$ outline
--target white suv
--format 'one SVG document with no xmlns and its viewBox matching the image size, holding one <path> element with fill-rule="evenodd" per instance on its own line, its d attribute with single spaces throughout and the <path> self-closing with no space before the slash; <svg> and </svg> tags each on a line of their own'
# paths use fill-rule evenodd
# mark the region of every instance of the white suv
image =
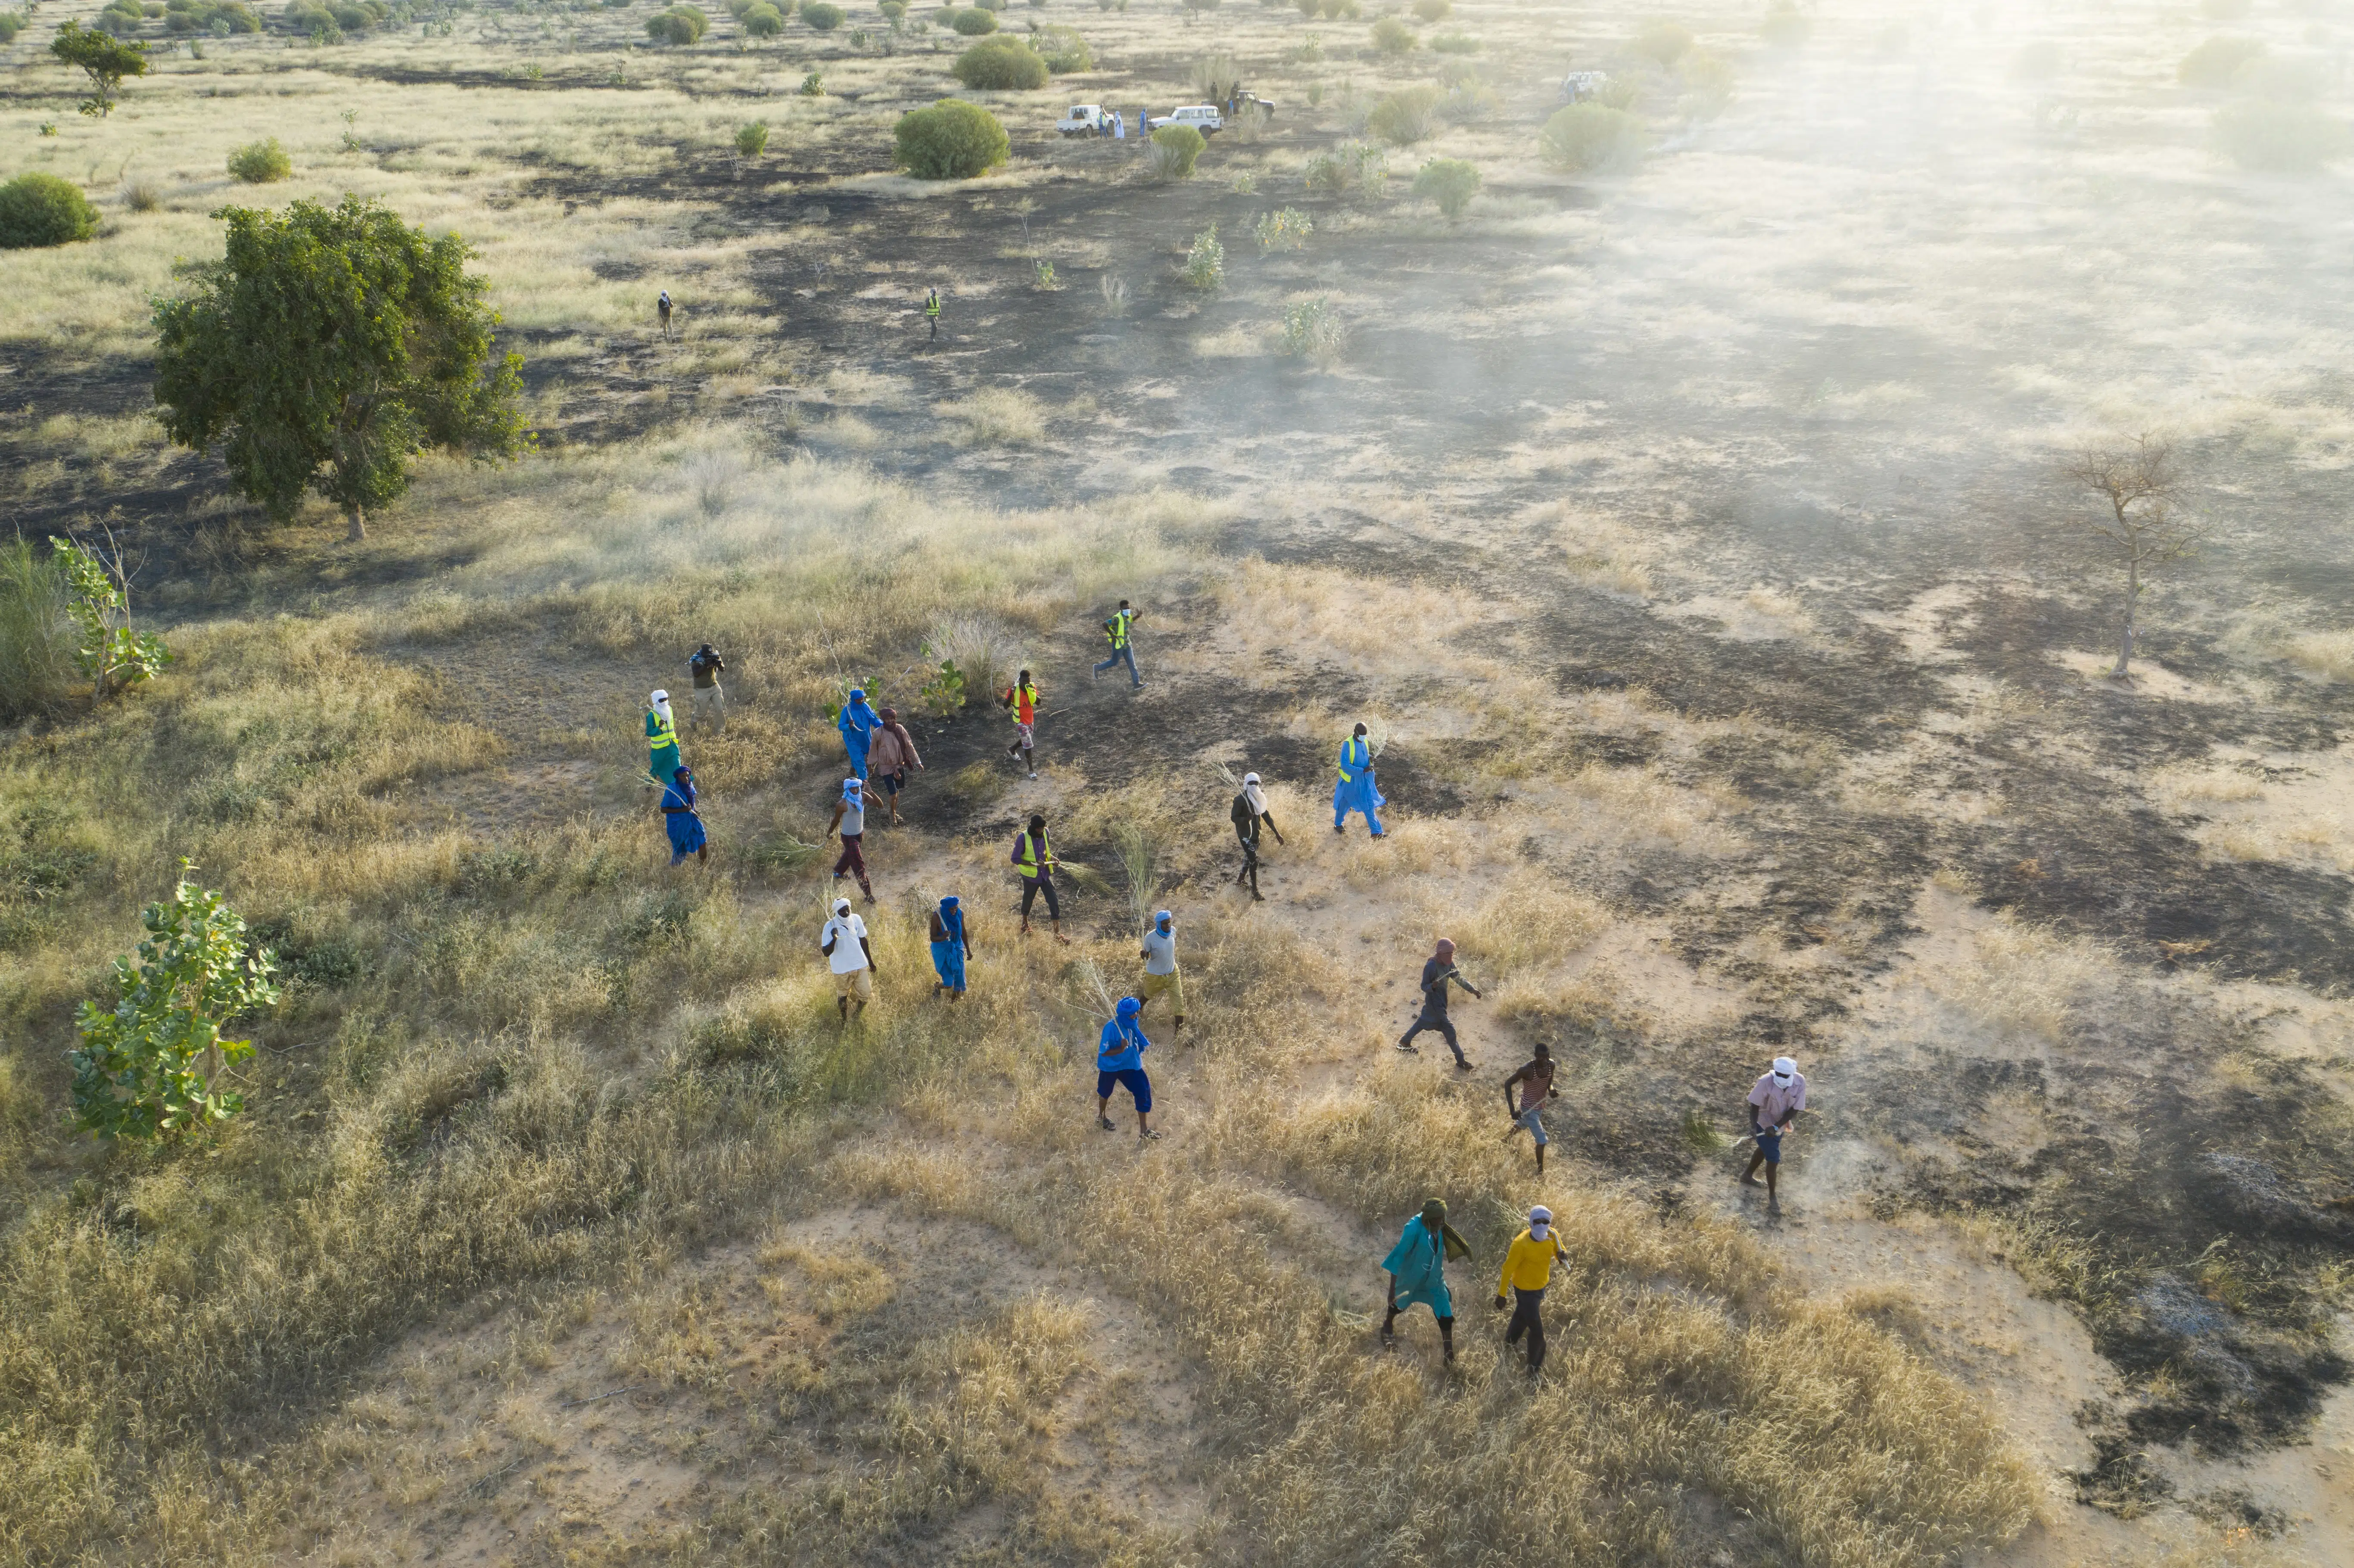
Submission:
<svg viewBox="0 0 2354 1568">
<path fill-rule="evenodd" d="M 1223 127 L 1223 115 L 1215 105 L 1204 104 L 1176 107 L 1168 116 L 1149 120 L 1146 128 L 1148 132 L 1170 125 L 1189 125 L 1205 136 L 1215 133 Z"/>
<path fill-rule="evenodd" d="M 1110 117 L 1108 111 L 1098 104 L 1072 105 L 1055 125 L 1055 129 L 1066 137 L 1076 135 L 1101 135 L 1108 129 Z"/>
</svg>

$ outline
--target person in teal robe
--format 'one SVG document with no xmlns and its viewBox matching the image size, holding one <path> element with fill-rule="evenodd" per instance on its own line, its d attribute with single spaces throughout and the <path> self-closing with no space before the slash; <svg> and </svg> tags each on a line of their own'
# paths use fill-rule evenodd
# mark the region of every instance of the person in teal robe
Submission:
<svg viewBox="0 0 2354 1568">
<path fill-rule="evenodd" d="M 1404 1225 L 1399 1241 L 1382 1264 L 1389 1277 L 1388 1310 L 1380 1335 L 1384 1350 L 1394 1346 L 1394 1321 L 1401 1311 L 1418 1304 L 1430 1306 L 1439 1328 L 1445 1361 L 1451 1364 L 1455 1354 L 1452 1340 L 1454 1316 L 1443 1266 L 1447 1260 L 1469 1256 L 1469 1244 L 1447 1224 L 1447 1205 L 1435 1198 Z"/>
</svg>

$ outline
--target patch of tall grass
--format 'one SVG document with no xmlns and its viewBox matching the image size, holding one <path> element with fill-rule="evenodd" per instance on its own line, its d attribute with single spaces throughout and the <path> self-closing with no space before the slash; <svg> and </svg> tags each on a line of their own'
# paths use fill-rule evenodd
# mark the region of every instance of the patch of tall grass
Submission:
<svg viewBox="0 0 2354 1568">
<path fill-rule="evenodd" d="M 61 708 L 78 676 L 75 630 L 67 614 L 69 595 L 62 572 L 49 553 L 19 537 L 0 546 L 0 716 L 13 722 Z"/>
</svg>

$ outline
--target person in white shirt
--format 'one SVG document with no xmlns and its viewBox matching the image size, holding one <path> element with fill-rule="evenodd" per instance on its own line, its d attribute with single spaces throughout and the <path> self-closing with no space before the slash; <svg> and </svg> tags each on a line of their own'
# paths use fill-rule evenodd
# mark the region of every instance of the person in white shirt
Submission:
<svg viewBox="0 0 2354 1568">
<path fill-rule="evenodd" d="M 1173 929 L 1173 914 L 1164 909 L 1156 914 L 1153 925 L 1144 936 L 1141 954 L 1146 965 L 1141 987 L 1137 995 L 1140 1005 L 1139 1018 L 1155 998 L 1165 993 L 1171 997 L 1174 1013 L 1173 1027 L 1181 1031 L 1184 1022 L 1184 1001 Z"/>
<path fill-rule="evenodd" d="M 833 979 L 838 1009 L 844 1022 L 863 1009 L 874 995 L 873 977 L 875 966 L 867 931 L 847 898 L 839 898 L 832 906 L 832 914 L 821 933 L 821 950 L 828 957 Z"/>
<path fill-rule="evenodd" d="M 1770 1209 L 1778 1209 L 1777 1182 L 1782 1138 L 1806 1107 L 1807 1085 L 1793 1058 L 1784 1056 L 1774 1059 L 1771 1071 L 1759 1078 L 1745 1099 L 1755 1151 L 1740 1182 L 1747 1186 L 1756 1186 L 1756 1173 L 1761 1164 L 1766 1168 Z"/>
</svg>

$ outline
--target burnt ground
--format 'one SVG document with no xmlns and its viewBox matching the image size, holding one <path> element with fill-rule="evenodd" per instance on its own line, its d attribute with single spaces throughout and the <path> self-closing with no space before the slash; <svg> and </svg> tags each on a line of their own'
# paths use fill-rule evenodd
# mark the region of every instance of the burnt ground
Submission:
<svg viewBox="0 0 2354 1568">
<path fill-rule="evenodd" d="M 2186 443 L 2204 483 L 2240 516 L 2278 519 L 2184 567 L 2149 612 L 2165 668 L 2234 696 L 2180 703 L 2083 680 L 2047 655 L 2104 643 L 2114 614 L 2081 566 L 2020 516 L 2054 508 L 2046 460 L 2014 444 L 1935 445 L 1912 440 L 1914 414 L 1828 418 L 1809 399 L 1824 385 L 1908 378 L 1955 427 L 2018 429 L 2058 417 L 1996 375 L 2041 326 L 2021 322 L 1966 348 L 1894 329 L 1829 329 L 1742 306 L 1755 341 L 1693 349 L 1620 328 L 1564 332 L 1544 324 L 1559 291 L 1600 282 L 1610 263 L 1587 237 L 1543 227 L 1441 233 L 1392 196 L 1352 205 L 1282 184 L 1239 193 L 1211 157 L 1188 186 L 1140 184 L 1121 150 L 1025 137 L 1016 150 L 1054 170 L 1027 187 L 906 197 L 825 183 L 876 166 L 856 147 L 790 167 L 686 162 L 657 182 L 527 169 L 520 191 L 585 207 L 627 195 L 700 204 L 708 236 L 774 235 L 752 269 L 793 376 L 729 408 L 778 456 L 810 454 L 832 370 L 875 371 L 905 384 L 905 396 L 854 409 L 882 438 L 860 461 L 1013 506 L 1106 503 L 1156 481 L 1240 503 L 1228 550 L 1493 595 L 1521 609 L 1516 648 L 1566 690 L 1638 692 L 1664 725 L 1755 719 L 1757 729 L 1671 748 L 1658 727 L 1579 730 L 1535 738 L 1550 768 L 1640 768 L 1739 791 L 1742 851 L 1705 859 L 1667 851 L 1551 867 L 1624 911 L 1670 921 L 1679 957 L 1751 989 L 1741 1054 L 1616 1018 L 1538 1019 L 1531 1026 L 1630 1066 L 1636 1091 L 1573 1113 L 1563 1143 L 1670 1193 L 1690 1171 L 1682 1119 L 1734 1102 L 1762 1045 L 1819 1054 L 1914 936 L 1914 893 L 1941 867 L 1967 875 L 1985 906 L 2101 942 L 2155 978 L 2191 969 L 2343 996 L 2354 982 L 2353 879 L 2284 862 L 2215 858 L 2144 791 L 2141 775 L 2231 746 L 2312 754 L 2344 743 L 2347 694 L 2232 643 L 2229 611 L 2274 590 L 2354 615 L 2354 572 L 2317 519 L 2342 513 L 2341 474 L 2296 465 L 2230 431 Z M 2290 1438 L 2348 1366 L 2329 1346 L 2324 1271 L 2348 1258 L 2354 1131 L 2323 1066 L 2267 1054 L 2244 1017 L 2156 992 L 2073 1030 L 2051 1065 L 1971 1053 L 1879 1074 L 1850 1125 L 1943 1154 L 1891 1171 L 1884 1205 L 1997 1214 L 2055 1228 L 2093 1262 L 2062 1287 L 2146 1399 L 2115 1416 L 2089 1497 L 2127 1503 L 2158 1483 L 2133 1455 L 2152 1441 L 2230 1447 Z M 1158 693 L 1148 736 L 1111 721 L 1129 694 L 1110 682 L 1066 682 L 1045 748 L 1104 785 L 1243 735 L 1260 771 L 1314 790 L 1330 781 L 1322 748 L 1287 738 L 1281 703 L 1229 690 Z M 179 610 L 217 612 L 267 599 L 278 545 L 189 526 L 190 505 L 219 487 L 215 464 L 179 453 L 124 486 L 30 498 L 11 517 L 29 534 L 95 514 L 129 526 Z M 1798 586 L 1818 634 L 1758 641 L 1577 581 L 1526 509 L 1581 498 L 1679 542 L 1655 567 L 1663 598 L 1759 581 Z M 669 423 L 699 390 L 659 341 L 614 335 L 591 355 L 527 368 L 532 388 L 567 394 L 549 447 L 611 443 Z M 1334 374 L 1265 356 L 1203 357 L 1201 339 L 1267 325 L 1285 296 L 1321 291 L 1342 301 L 1352 349 Z M 143 366 L 64 364 L 8 345 L 7 401 L 31 411 L 122 414 L 146 404 Z M 1896 750 L 1956 704 L 1957 670 L 2020 695 L 1999 716 L 1912 755 L 1903 803 L 1859 808 L 1835 792 L 1840 766 Z M 983 387 L 1021 387 L 1049 405 L 1048 440 L 1022 451 L 960 449 L 934 405 Z M 1405 742 L 1384 758 L 1384 789 L 1409 814 L 1484 806 L 1468 757 Z M 2057 1135 L 2020 1150 L 1979 1140 L 1955 1075 L 2032 1100 Z M 364 553 L 307 567 L 326 592 L 429 577 L 457 558 L 387 560 Z M 994 754 L 1002 726 L 914 721 L 936 779 Z M 1959 581 L 1969 595 L 1936 626 L 1945 658 L 1925 659 L 1881 626 L 1931 589 Z M 1306 258 L 1259 260 L 1245 237 L 1251 217 L 1280 204 L 1309 211 L 1320 235 Z M 906 808 L 918 825 L 951 832 L 1010 832 L 1001 806 L 925 789 Z M 1176 276 L 1190 237 L 1214 220 L 1227 238 L 1231 288 L 1205 301 Z M 1496 193 L 1536 209 L 1584 214 L 1607 193 L 1549 179 Z M 1742 957 L 1756 938 L 1836 950 L 1835 961 L 1795 970 Z M 1400 476 L 1421 476 L 1435 512 L 1426 526 L 1391 522 Z M 1581 409 L 1575 450 L 1530 463 L 1507 460 L 1553 443 L 1548 419 Z M 947 282 L 947 332 L 931 344 L 915 306 L 928 281 Z M 1036 291 L 1014 201 L 1027 199 L 1029 247 L 1056 260 L 1062 289 Z M 1949 794 L 1993 789 L 2004 809 L 1975 821 L 1936 809 Z M 1769 387 L 1764 407 L 1696 394 L 1696 376 Z M 1331 138 L 1278 123 L 1272 145 L 1306 152 Z M 1083 630 L 1055 651 L 1066 667 L 1097 656 Z M 642 278 L 648 297 L 667 282 L 692 313 L 693 281 Z M 2128 1070 L 2157 1057 L 2191 1065 L 2178 1075 Z M 2345 380 L 2311 388 L 2322 402 L 2354 400 Z M 2113 351 L 2164 365 L 2164 342 Z"/>
</svg>

